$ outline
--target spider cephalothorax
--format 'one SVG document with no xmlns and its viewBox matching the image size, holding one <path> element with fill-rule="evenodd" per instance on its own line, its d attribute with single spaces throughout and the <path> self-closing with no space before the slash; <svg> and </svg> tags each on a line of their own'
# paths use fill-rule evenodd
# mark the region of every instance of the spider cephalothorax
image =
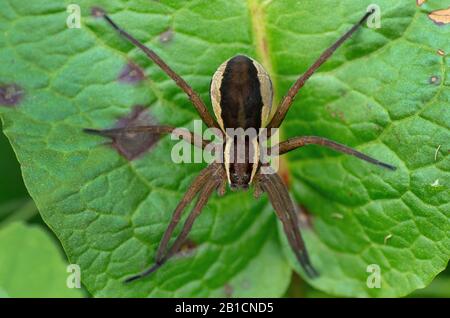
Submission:
<svg viewBox="0 0 450 318">
<path fill-rule="evenodd" d="M 359 158 L 382 167 L 395 170 L 393 166 L 379 161 L 353 149 L 322 137 L 310 136 L 294 137 L 271 147 L 267 152 L 262 151 L 261 138 L 261 130 L 266 129 L 266 137 L 270 137 L 272 129 L 277 129 L 283 121 L 289 108 L 298 92 L 312 74 L 332 55 L 334 51 L 360 27 L 374 11 L 367 12 L 362 19 L 323 53 L 309 69 L 293 84 L 276 109 L 272 109 L 273 91 L 270 76 L 258 62 L 244 55 L 238 55 L 224 62 L 213 75 L 210 90 L 212 104 L 216 120 L 209 113 L 205 104 L 194 90 L 155 53 L 118 26 L 103 10 L 97 8 L 93 11 L 97 17 L 102 17 L 126 39 L 139 48 L 165 72 L 189 97 L 206 126 L 218 130 L 223 140 L 223 151 L 218 157 L 224 160 L 213 162 L 196 177 L 175 210 L 172 219 L 161 241 L 156 257 L 155 264 L 147 270 L 137 275 L 127 278 L 127 282 L 141 278 L 155 271 L 180 249 L 197 217 L 214 191 L 224 194 L 227 182 L 232 190 L 246 189 L 253 184 L 255 188 L 255 197 L 259 196 L 262 192 L 266 192 L 278 217 L 282 223 L 287 238 L 299 262 L 308 276 L 313 277 L 318 275 L 310 262 L 305 245 L 300 234 L 296 211 L 287 189 L 279 175 L 262 158 L 261 153 L 267 153 L 271 156 L 278 156 L 308 144 L 321 145 Z M 86 129 L 87 132 L 108 137 L 112 137 L 125 133 L 151 132 L 157 135 L 171 133 L 175 128 L 168 126 L 146 126 L 100 130 Z M 196 197 L 197 199 L 192 211 L 188 216 L 180 234 L 169 248 L 169 241 L 179 221 L 184 210 Z M 205 148 L 209 141 L 196 142 L 197 138 L 188 132 L 181 137 L 198 147 Z"/>
</svg>

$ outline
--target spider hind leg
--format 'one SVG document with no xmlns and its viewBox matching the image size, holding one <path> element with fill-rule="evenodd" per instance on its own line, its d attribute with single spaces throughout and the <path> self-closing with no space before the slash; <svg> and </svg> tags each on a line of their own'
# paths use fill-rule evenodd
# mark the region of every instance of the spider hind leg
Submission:
<svg viewBox="0 0 450 318">
<path fill-rule="evenodd" d="M 130 277 L 125 280 L 125 283 L 132 282 L 152 274 L 162 266 L 173 256 L 178 252 L 185 241 L 196 219 L 200 214 L 203 208 L 212 194 L 220 185 L 223 181 L 223 173 L 220 166 L 212 164 L 203 170 L 200 174 L 194 181 L 185 195 L 178 205 L 174 212 L 170 223 L 164 234 L 158 249 L 156 257 L 155 264 L 148 269 L 139 274 Z M 167 249 L 171 237 L 179 221 L 184 210 L 193 200 L 198 195 L 196 203 L 186 220 L 180 233 L 171 247 Z"/>
</svg>

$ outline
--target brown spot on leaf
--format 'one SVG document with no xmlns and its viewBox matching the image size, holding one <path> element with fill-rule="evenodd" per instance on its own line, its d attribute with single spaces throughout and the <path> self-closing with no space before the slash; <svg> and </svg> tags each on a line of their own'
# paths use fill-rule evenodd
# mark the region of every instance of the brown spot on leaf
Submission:
<svg viewBox="0 0 450 318">
<path fill-rule="evenodd" d="M 429 83 L 435 85 L 439 85 L 441 82 L 441 80 L 439 76 L 436 76 L 434 75 L 429 78 Z"/>
<path fill-rule="evenodd" d="M 241 284 L 241 287 L 244 289 L 250 289 L 251 287 L 251 283 L 248 279 L 244 279 Z"/>
<path fill-rule="evenodd" d="M 135 83 L 142 81 L 145 77 L 145 75 L 143 71 L 139 66 L 132 62 L 129 62 L 129 63 L 125 65 L 118 77 L 119 82 L 128 83 L 134 84 Z"/>
<path fill-rule="evenodd" d="M 8 84 L 0 85 L 0 105 L 7 106 L 15 106 L 20 103 L 24 95 L 24 91 L 23 88 L 18 85 L 14 83 L 10 84 Z"/>
<path fill-rule="evenodd" d="M 171 27 L 164 32 L 160 34 L 159 39 L 161 43 L 167 43 L 171 41 L 173 39 L 174 33 Z"/>
<path fill-rule="evenodd" d="M 341 119 L 339 120 L 347 124 L 346 120 L 345 115 L 342 111 L 335 111 L 334 109 L 334 105 L 328 105 L 325 107 L 327 111 L 331 117 Z"/>
<path fill-rule="evenodd" d="M 426 2 L 428 0 L 416 0 L 417 7 L 418 6 L 420 6 Z"/>
<path fill-rule="evenodd" d="M 129 160 L 136 159 L 148 151 L 159 140 L 160 136 L 149 132 L 142 132 L 138 133 L 121 133 L 111 137 L 112 141 L 112 146 L 122 155 Z M 142 106 L 135 106 L 130 114 L 118 120 L 114 128 L 134 127 L 155 124 L 155 120 L 151 116 L 146 108 Z"/>
<path fill-rule="evenodd" d="M 450 24 L 450 6 L 449 8 L 440 10 L 436 10 L 428 14 L 428 17 L 436 24 L 440 26 L 448 24 Z"/>
<path fill-rule="evenodd" d="M 92 7 L 91 10 L 91 15 L 96 18 L 98 18 L 103 17 L 106 13 L 102 8 L 98 7 Z"/>
<path fill-rule="evenodd" d="M 234 290 L 232 286 L 228 283 L 224 285 L 224 289 L 225 297 L 230 298 L 232 297 Z"/>
<path fill-rule="evenodd" d="M 344 113 L 341 111 L 339 111 L 338 114 L 339 119 L 343 122 L 346 123 L 346 119 Z"/>
<path fill-rule="evenodd" d="M 441 49 L 438 49 L 437 52 L 437 54 L 441 56 L 445 56 L 445 51 Z"/>
<path fill-rule="evenodd" d="M 194 249 L 198 246 L 197 243 L 189 239 L 187 239 L 181 246 L 177 253 L 178 255 L 183 256 L 189 255 Z"/>
</svg>

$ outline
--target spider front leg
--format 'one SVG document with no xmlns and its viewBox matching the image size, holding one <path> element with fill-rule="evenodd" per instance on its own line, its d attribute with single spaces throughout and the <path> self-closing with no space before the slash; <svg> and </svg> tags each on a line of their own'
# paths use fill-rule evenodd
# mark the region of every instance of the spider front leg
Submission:
<svg viewBox="0 0 450 318">
<path fill-rule="evenodd" d="M 396 170 L 396 167 L 386 163 L 380 161 L 376 159 L 366 155 L 354 149 L 331 140 L 322 137 L 312 136 L 304 136 L 298 137 L 291 138 L 283 142 L 278 145 L 278 154 L 281 155 L 288 152 L 304 146 L 313 144 L 323 146 L 337 151 L 343 153 L 351 155 L 375 165 L 391 170 Z M 275 149 L 274 151 L 272 147 L 271 153 L 274 153 Z"/>
<path fill-rule="evenodd" d="M 129 127 L 106 129 L 101 130 L 99 129 L 92 129 L 88 128 L 83 130 L 84 132 L 95 135 L 99 135 L 105 137 L 113 139 L 118 137 L 122 134 L 151 133 L 158 135 L 171 134 L 177 128 L 163 125 L 150 125 L 148 126 L 141 126 Z M 184 140 L 199 148 L 204 149 L 209 142 L 202 139 L 202 137 L 190 132 L 186 129 L 177 129 L 176 131 L 179 136 Z"/>
<path fill-rule="evenodd" d="M 201 212 L 203 208 L 214 191 L 223 183 L 225 176 L 222 166 L 215 164 L 211 164 L 200 173 L 193 182 L 173 213 L 171 221 L 162 238 L 156 255 L 155 264 L 140 274 L 133 276 L 125 280 L 126 284 L 149 275 L 158 269 L 178 251 L 184 242 L 192 227 L 194 222 Z M 192 211 L 189 215 L 185 223 L 181 232 L 169 250 L 167 250 L 168 244 L 171 237 L 182 216 L 184 210 L 192 201 L 197 195 L 198 193 L 198 199 Z"/>
<path fill-rule="evenodd" d="M 288 92 L 283 98 L 278 107 L 271 121 L 267 126 L 269 134 L 271 132 L 270 128 L 278 128 L 281 124 L 285 117 L 297 94 L 307 81 L 323 63 L 327 61 L 338 48 L 358 30 L 369 17 L 369 16 L 375 12 L 373 9 L 372 11 L 368 12 L 348 31 L 342 36 L 338 40 L 322 53 L 318 59 L 306 70 L 304 74 L 300 76 L 297 80 L 291 87 Z"/>
<path fill-rule="evenodd" d="M 125 39 L 138 48 L 151 60 L 160 67 L 160 69 L 166 73 L 175 83 L 175 84 L 185 92 L 196 109 L 202 120 L 209 128 L 216 127 L 214 128 L 219 128 L 217 123 L 208 111 L 206 105 L 200 97 L 185 80 L 166 64 L 156 53 L 156 52 L 146 46 L 115 23 L 111 17 L 102 9 L 95 7 L 93 11 L 96 17 L 101 17 Z"/>
</svg>

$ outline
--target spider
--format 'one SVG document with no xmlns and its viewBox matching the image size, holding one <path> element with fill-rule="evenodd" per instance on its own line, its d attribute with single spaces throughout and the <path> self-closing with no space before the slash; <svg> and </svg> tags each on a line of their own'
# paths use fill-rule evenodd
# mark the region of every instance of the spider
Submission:
<svg viewBox="0 0 450 318">
<path fill-rule="evenodd" d="M 215 128 L 225 136 L 223 144 L 225 150 L 220 154 L 224 160 L 220 162 L 212 162 L 196 177 L 174 211 L 172 218 L 163 236 L 156 254 L 155 262 L 150 268 L 125 280 L 129 282 L 142 278 L 154 272 L 169 260 L 180 249 L 197 218 L 211 195 L 216 191 L 220 195 L 225 194 L 227 182 L 232 190 L 246 189 L 253 184 L 255 198 L 259 198 L 262 193 L 266 192 L 278 218 L 281 222 L 289 243 L 299 263 L 310 278 L 318 277 L 318 273 L 311 264 L 298 224 L 298 217 L 287 188 L 278 173 L 262 173 L 263 164 L 255 156 L 262 146 L 257 138 L 229 138 L 228 128 L 274 129 L 279 128 L 299 91 L 318 68 L 348 39 L 358 30 L 374 11 L 369 11 L 348 31 L 326 50 L 322 54 L 290 88 L 275 110 L 271 112 L 273 93 L 270 76 L 258 62 L 247 56 L 239 55 L 231 58 L 220 65 L 212 78 L 210 92 L 213 109 L 216 119 L 212 117 L 203 101 L 193 89 L 153 51 L 116 24 L 102 9 L 96 8 L 93 12 L 97 17 L 101 17 L 124 38 L 142 51 L 155 63 L 186 93 L 207 128 Z M 395 170 L 394 166 L 379 161 L 356 150 L 323 137 L 311 136 L 298 136 L 277 144 L 278 156 L 306 145 L 314 144 L 330 148 L 342 153 L 348 154 L 384 168 Z M 111 138 L 121 134 L 145 132 L 157 135 L 169 134 L 174 131 L 174 127 L 158 125 L 143 126 L 108 129 L 85 129 L 84 132 Z M 173 244 L 169 245 L 170 239 L 185 209 L 194 199 L 198 198 Z M 192 133 L 187 133 L 181 138 L 203 149 L 209 142 L 204 140 L 199 144 Z M 236 160 L 236 148 L 244 143 L 246 151 L 243 161 Z"/>
</svg>

